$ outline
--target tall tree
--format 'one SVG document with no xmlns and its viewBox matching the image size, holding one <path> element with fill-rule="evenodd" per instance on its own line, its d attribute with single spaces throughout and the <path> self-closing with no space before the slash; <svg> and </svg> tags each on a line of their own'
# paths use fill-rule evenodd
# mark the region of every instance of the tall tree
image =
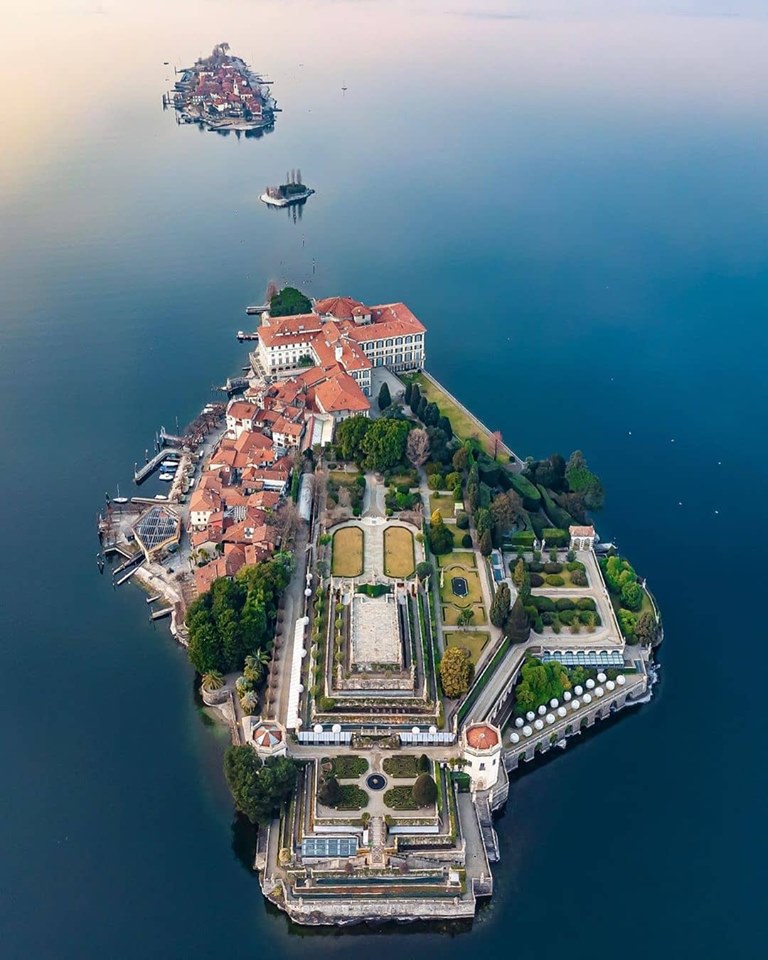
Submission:
<svg viewBox="0 0 768 960">
<path fill-rule="evenodd" d="M 297 769 L 295 762 L 286 757 L 270 758 L 263 762 L 250 746 L 231 746 L 226 751 L 224 761 L 225 776 L 237 809 L 248 817 L 252 823 L 264 823 L 270 820 L 280 805 L 288 800 L 295 788 Z"/>
<path fill-rule="evenodd" d="M 493 547 L 492 537 L 490 529 L 486 529 L 479 537 L 478 546 L 480 551 L 483 556 L 488 556 L 491 554 Z"/>
<path fill-rule="evenodd" d="M 505 635 L 509 638 L 511 642 L 517 644 L 526 642 L 530 635 L 530 621 L 522 600 L 519 595 L 510 611 L 504 627 Z"/>
<path fill-rule="evenodd" d="M 462 472 L 467 468 L 468 460 L 468 452 L 465 446 L 460 446 L 453 455 L 452 462 L 454 470 Z"/>
<path fill-rule="evenodd" d="M 508 532 L 516 521 L 523 517 L 524 513 L 522 499 L 513 489 L 496 496 L 493 500 L 490 508 L 494 531 L 494 537 L 499 545 L 504 534 Z"/>
<path fill-rule="evenodd" d="M 600 480 L 589 468 L 582 452 L 577 450 L 572 453 L 566 467 L 565 476 L 571 491 L 582 494 L 586 508 L 590 510 L 598 510 L 603 506 L 604 498 L 604 491 Z"/>
<path fill-rule="evenodd" d="M 468 691 L 472 676 L 472 664 L 469 651 L 463 647 L 449 647 L 445 652 L 440 664 L 441 683 L 446 697 L 450 699 L 457 699 L 462 696 Z"/>
<path fill-rule="evenodd" d="M 654 614 L 649 611 L 644 611 L 638 618 L 635 627 L 635 638 L 640 644 L 649 645 L 656 643 L 659 635 L 659 628 Z"/>
<path fill-rule="evenodd" d="M 381 471 L 394 467 L 404 459 L 409 426 L 408 421 L 385 418 L 381 418 L 373 422 L 366 431 L 361 444 L 362 451 L 365 455 L 365 466 L 372 470 Z"/>
<path fill-rule="evenodd" d="M 355 416 L 343 420 L 336 429 L 334 441 L 341 458 L 347 460 L 359 460 L 363 455 L 363 442 L 368 431 L 373 424 L 367 417 Z"/>
<path fill-rule="evenodd" d="M 378 407 L 381 412 L 392 405 L 392 400 L 389 388 L 387 382 L 383 382 L 378 395 Z"/>
<path fill-rule="evenodd" d="M 419 470 L 429 458 L 430 452 L 430 445 L 427 433 L 423 428 L 415 428 L 409 432 L 406 447 L 406 454 L 409 462 Z"/>
<path fill-rule="evenodd" d="M 492 624 L 497 627 L 502 627 L 506 620 L 510 610 L 511 600 L 511 595 L 508 584 L 502 581 L 494 596 L 490 610 L 490 619 Z"/>
<path fill-rule="evenodd" d="M 520 558 L 517 562 L 512 573 L 512 579 L 517 589 L 518 596 L 522 598 L 523 603 L 526 603 L 530 595 L 530 576 L 524 559 Z"/>
</svg>

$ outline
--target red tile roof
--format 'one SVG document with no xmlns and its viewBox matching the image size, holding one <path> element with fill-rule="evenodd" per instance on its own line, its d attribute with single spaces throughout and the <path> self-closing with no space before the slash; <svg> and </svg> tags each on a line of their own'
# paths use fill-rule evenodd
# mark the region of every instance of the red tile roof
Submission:
<svg viewBox="0 0 768 960">
<path fill-rule="evenodd" d="M 499 736 L 493 728 L 486 724 L 478 723 L 467 728 L 466 733 L 466 739 L 469 746 L 475 749 L 487 750 L 495 746 L 499 743 Z"/>
</svg>

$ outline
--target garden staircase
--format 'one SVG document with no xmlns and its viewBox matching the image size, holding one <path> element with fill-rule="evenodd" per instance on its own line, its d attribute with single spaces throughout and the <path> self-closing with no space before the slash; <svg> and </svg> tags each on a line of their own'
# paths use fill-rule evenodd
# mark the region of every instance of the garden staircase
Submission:
<svg viewBox="0 0 768 960">
<path fill-rule="evenodd" d="M 385 861 L 384 851 L 386 838 L 386 825 L 383 817 L 379 816 L 375 816 L 371 818 L 370 828 L 371 842 L 371 866 L 385 866 Z"/>
</svg>

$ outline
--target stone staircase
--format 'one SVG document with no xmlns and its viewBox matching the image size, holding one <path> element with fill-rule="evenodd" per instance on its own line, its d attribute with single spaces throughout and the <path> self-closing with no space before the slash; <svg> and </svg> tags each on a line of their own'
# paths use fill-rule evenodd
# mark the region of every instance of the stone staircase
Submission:
<svg viewBox="0 0 768 960">
<path fill-rule="evenodd" d="M 371 818 L 370 827 L 371 849 L 371 866 L 385 866 L 385 861 L 384 851 L 386 840 L 386 825 L 383 816 L 376 816 Z"/>
<path fill-rule="evenodd" d="M 475 804 L 482 837 L 486 852 L 489 862 L 497 862 L 499 858 L 498 838 L 494 827 L 491 809 L 487 793 L 479 793 L 476 797 Z"/>
</svg>

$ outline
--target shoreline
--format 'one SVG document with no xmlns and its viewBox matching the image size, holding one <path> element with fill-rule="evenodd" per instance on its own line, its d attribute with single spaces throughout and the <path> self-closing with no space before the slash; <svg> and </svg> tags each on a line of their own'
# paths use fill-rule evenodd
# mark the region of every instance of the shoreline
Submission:
<svg viewBox="0 0 768 960">
<path fill-rule="evenodd" d="M 500 782 L 490 790 L 477 792 L 477 802 L 487 811 L 485 820 L 476 806 L 455 808 L 460 831 L 476 831 L 485 849 L 484 869 L 473 878 L 472 884 L 448 900 L 388 895 L 385 901 L 340 893 L 330 899 L 318 900 L 309 889 L 304 897 L 291 890 L 277 865 L 283 853 L 275 848 L 276 836 L 286 830 L 282 819 L 260 827 L 254 867 L 258 873 L 262 895 L 299 925 L 340 927 L 365 923 L 464 920 L 474 917 L 478 900 L 493 896 L 491 864 L 498 859 L 498 841 L 493 824 L 494 815 L 506 805 L 511 773 L 555 747 L 562 749 L 585 729 L 591 729 L 597 720 L 610 718 L 628 707 L 651 701 L 657 676 L 652 649 L 646 657 L 648 668 L 637 674 L 629 673 L 626 688 L 618 687 L 600 704 L 580 712 L 573 723 L 566 716 L 519 746 L 513 730 L 513 742 L 499 747 L 502 765 Z M 472 683 L 466 697 L 478 700 L 462 719 L 457 719 L 459 700 L 452 709 L 455 742 L 460 727 L 498 722 L 500 730 L 507 728 L 506 699 L 519 674 L 521 663 L 506 654 L 483 660 L 492 673 L 487 689 L 477 694 Z M 160 563 L 140 565 L 133 576 L 148 595 L 159 595 L 172 609 L 169 627 L 172 636 L 185 648 L 190 643 L 184 622 L 187 604 L 177 571 L 171 573 Z M 202 699 L 217 721 L 229 726 L 232 744 L 243 743 L 240 718 L 231 687 L 209 692 L 201 687 Z M 489 429 L 424 369 L 421 377 L 449 400 L 487 437 L 494 437 Z M 524 462 L 504 443 L 497 443 L 510 457 L 506 469 L 519 474 Z M 521 651 L 528 658 L 545 642 L 532 634 L 529 646 Z M 505 668 L 510 674 L 497 691 L 494 687 Z M 316 544 L 318 528 L 312 523 L 310 536 Z M 481 701 L 485 702 L 478 720 L 472 719 Z M 198 462 L 204 472 L 208 462 L 200 453 Z M 304 754 L 294 745 L 288 752 L 303 758 Z M 455 756 L 458 744 L 447 752 Z M 459 803 L 461 795 L 456 791 L 454 803 Z M 585 708 L 590 698 L 584 697 Z"/>
</svg>

